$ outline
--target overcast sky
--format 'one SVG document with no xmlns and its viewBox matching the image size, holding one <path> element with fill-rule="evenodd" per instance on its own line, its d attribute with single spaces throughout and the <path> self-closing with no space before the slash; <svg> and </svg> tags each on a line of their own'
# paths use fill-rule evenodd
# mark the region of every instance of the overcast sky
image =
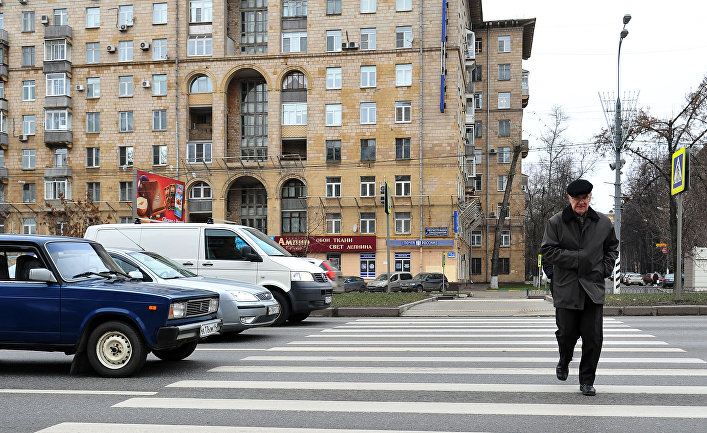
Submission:
<svg viewBox="0 0 707 433">
<path fill-rule="evenodd" d="M 561 106 L 569 117 L 567 139 L 574 143 L 589 143 L 593 135 L 607 125 L 598 93 L 616 94 L 618 42 L 624 13 L 633 16 L 627 27 L 629 33 L 621 47 L 621 91 L 623 100 L 626 92 L 640 92 L 636 106 L 650 109 L 651 114 L 667 118 L 682 108 L 686 94 L 695 88 L 707 73 L 707 41 L 706 32 L 707 2 L 691 0 L 606 0 L 584 1 L 552 0 L 484 0 L 483 5 L 484 20 L 520 18 L 537 18 L 531 55 L 522 67 L 530 71 L 529 82 L 530 99 L 524 115 L 524 138 L 529 140 L 531 154 L 522 162 L 525 174 L 536 157 L 542 125 L 553 105 Z M 594 186 L 592 205 L 596 210 L 606 213 L 613 209 L 614 173 L 608 166 L 613 157 L 597 161 L 597 171 L 590 178 Z"/>
</svg>

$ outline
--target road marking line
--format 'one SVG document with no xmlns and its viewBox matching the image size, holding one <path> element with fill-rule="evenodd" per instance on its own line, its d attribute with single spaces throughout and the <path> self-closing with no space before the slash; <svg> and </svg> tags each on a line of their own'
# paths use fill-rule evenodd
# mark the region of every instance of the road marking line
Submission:
<svg viewBox="0 0 707 433">
<path fill-rule="evenodd" d="M 349 338 L 379 338 L 383 337 L 388 338 L 425 338 L 423 337 L 445 338 L 515 338 L 520 336 L 516 333 L 505 333 L 507 334 L 497 333 L 481 334 L 463 333 L 449 334 L 437 332 L 432 332 L 428 333 L 369 333 L 356 333 L 346 334 L 324 333 L 308 335 L 307 338 L 340 338 L 344 337 Z M 655 338 L 655 336 L 650 334 L 636 333 L 634 334 L 619 334 L 605 335 L 604 338 Z M 524 334 L 523 337 L 544 338 L 551 337 L 555 334 L 548 332 L 546 333 L 528 334 Z"/>
<path fill-rule="evenodd" d="M 555 323 L 555 318 L 519 318 L 515 319 L 503 318 L 450 318 L 446 317 L 436 318 L 423 318 L 412 319 L 401 317 L 403 318 L 360 318 L 346 323 L 423 323 L 427 322 L 436 324 L 445 323 Z M 616 319 L 604 318 L 604 324 L 614 323 L 617 324 L 624 324 L 624 322 Z"/>
<path fill-rule="evenodd" d="M 392 413 L 474 415 L 504 415 L 581 417 L 676 418 L 707 418 L 707 406 L 672 406 L 638 405 L 558 404 L 544 404 L 520 403 L 516 404 L 492 403 L 415 402 L 407 401 L 394 402 L 376 401 L 350 401 L 284 400 L 229 399 L 165 398 L 132 398 L 112 406 L 120 408 L 222 410 L 272 411 L 277 412 L 283 411 L 365 413 Z M 532 389 L 534 385 L 527 385 L 527 389 Z"/>
<path fill-rule="evenodd" d="M 56 389 L 12 389 L 6 388 L 4 389 L 0 389 L 0 394 L 51 394 L 82 395 L 105 395 L 128 396 L 147 396 L 156 395 L 158 392 L 128 391 L 106 390 L 74 390 L 68 389 L 64 390 Z"/>
<path fill-rule="evenodd" d="M 359 347 L 320 347 L 322 346 L 312 347 L 283 346 L 266 349 L 267 351 L 300 352 L 411 352 L 557 352 L 559 349 L 552 347 L 511 347 L 507 348 L 499 347 Z M 645 348 L 637 347 L 624 348 L 616 347 L 604 347 L 601 352 L 629 352 L 668 353 L 684 353 L 684 349 L 669 347 L 649 347 Z M 575 348 L 575 352 L 579 352 L 581 348 Z M 238 349 L 224 349 L 229 350 L 238 351 Z"/>
<path fill-rule="evenodd" d="M 546 324 L 523 324 L 517 325 L 505 324 L 491 325 L 487 324 L 431 325 L 420 325 L 404 324 L 400 326 L 396 326 L 392 324 L 359 324 L 351 325 L 347 324 L 345 325 L 337 326 L 331 329 L 400 329 L 402 326 L 405 329 L 414 329 L 418 328 L 425 329 L 479 329 L 524 329 L 539 330 L 543 329 L 556 330 L 555 326 L 551 327 Z M 632 328 L 627 325 L 605 325 L 603 330 L 640 331 L 639 329 Z M 535 325 L 543 325 L 541 327 Z"/>
<path fill-rule="evenodd" d="M 476 345 L 519 345 L 523 346 L 546 345 L 557 346 L 556 340 L 495 340 L 470 341 L 448 340 L 419 340 L 378 340 L 374 341 L 362 340 L 336 340 L 332 341 L 326 340 L 304 340 L 289 342 L 288 345 L 394 345 L 449 345 L 453 346 Z M 602 342 L 604 346 L 611 345 L 615 346 L 620 345 L 636 346 L 641 345 L 668 345 L 666 341 L 650 340 L 611 340 Z M 581 342 L 578 342 L 576 346 L 581 347 Z"/>
<path fill-rule="evenodd" d="M 464 362 L 481 363 L 549 363 L 553 365 L 557 363 L 557 357 L 433 357 L 429 356 L 421 357 L 354 356 L 260 356 L 256 355 L 243 358 L 242 361 L 269 361 L 324 362 L 397 362 L 402 363 L 415 362 L 466 363 Z M 599 363 L 622 363 L 655 364 L 659 363 L 672 364 L 707 364 L 704 360 L 696 358 L 652 358 L 620 357 L 614 358 L 602 357 Z"/>
<path fill-rule="evenodd" d="M 434 330 L 436 327 L 423 327 L 423 329 L 410 329 L 406 326 L 405 328 L 387 327 L 365 328 L 365 332 L 362 328 L 324 329 L 321 333 L 327 333 L 342 334 L 360 332 L 376 333 L 391 332 L 395 332 L 403 334 L 416 332 L 417 333 L 425 332 L 425 329 L 430 329 L 429 333 L 435 334 L 440 331 Z M 491 327 L 477 328 L 462 327 L 463 329 L 444 328 L 450 333 L 459 333 L 472 334 L 484 332 L 497 333 L 507 332 L 511 331 L 516 334 L 523 333 L 530 333 L 544 331 L 553 332 L 558 328 L 554 327 L 542 328 L 538 327 L 532 328 L 499 329 Z M 635 329 L 604 329 L 605 334 L 636 332 L 642 331 Z"/>
<path fill-rule="evenodd" d="M 180 425 L 136 424 L 85 423 L 65 422 L 39 431 L 36 433 L 397 433 L 393 430 L 377 430 L 341 429 L 296 428 L 278 427 L 254 427 L 220 426 Z M 403 433 L 432 433 L 428 431 L 407 431 Z"/>
</svg>

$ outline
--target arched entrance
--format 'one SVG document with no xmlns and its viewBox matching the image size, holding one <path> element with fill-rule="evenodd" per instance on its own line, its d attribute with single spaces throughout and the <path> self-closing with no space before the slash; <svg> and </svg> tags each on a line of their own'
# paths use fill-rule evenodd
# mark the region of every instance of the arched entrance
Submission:
<svg viewBox="0 0 707 433">
<path fill-rule="evenodd" d="M 258 179 L 249 176 L 245 176 L 236 180 L 231 186 L 228 191 L 227 198 L 227 207 L 226 220 L 235 221 L 242 225 L 253 227 L 267 234 L 267 192 L 264 186 Z"/>
</svg>

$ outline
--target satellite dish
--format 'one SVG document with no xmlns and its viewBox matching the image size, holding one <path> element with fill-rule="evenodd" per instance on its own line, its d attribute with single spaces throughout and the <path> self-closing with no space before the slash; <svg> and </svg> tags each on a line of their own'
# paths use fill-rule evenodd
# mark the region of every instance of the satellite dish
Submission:
<svg viewBox="0 0 707 433">
<path fill-rule="evenodd" d="M 352 230 L 354 233 L 357 232 L 357 228 L 358 230 L 357 224 L 353 224 L 353 226 Z"/>
</svg>

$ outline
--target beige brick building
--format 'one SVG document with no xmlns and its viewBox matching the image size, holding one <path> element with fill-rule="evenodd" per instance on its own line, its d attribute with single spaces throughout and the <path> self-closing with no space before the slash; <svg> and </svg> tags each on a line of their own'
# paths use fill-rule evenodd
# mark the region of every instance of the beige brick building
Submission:
<svg viewBox="0 0 707 433">
<path fill-rule="evenodd" d="M 390 241 L 390 270 L 443 271 L 451 281 L 488 281 L 495 224 L 514 147 L 521 143 L 522 111 L 528 101 L 527 74 L 521 63 L 530 56 L 535 20 L 483 21 L 481 1 L 423 2 L 419 0 L 307 0 L 84 1 L 5 0 L 0 7 L 0 157 L 0 214 L 5 232 L 53 232 L 62 229 L 46 224 L 47 202 L 58 207 L 60 197 L 75 201 L 90 198 L 99 206 L 102 219 L 129 222 L 133 217 L 133 169 L 146 170 L 186 182 L 186 221 L 226 220 L 258 227 L 291 249 L 338 262 L 345 275 L 373 276 L 387 270 L 386 214 L 379 197 L 384 180 L 391 186 Z M 510 217 L 504 220 L 499 281 L 522 281 L 524 268 L 523 221 L 525 202 L 518 163 L 510 199 Z"/>
</svg>

